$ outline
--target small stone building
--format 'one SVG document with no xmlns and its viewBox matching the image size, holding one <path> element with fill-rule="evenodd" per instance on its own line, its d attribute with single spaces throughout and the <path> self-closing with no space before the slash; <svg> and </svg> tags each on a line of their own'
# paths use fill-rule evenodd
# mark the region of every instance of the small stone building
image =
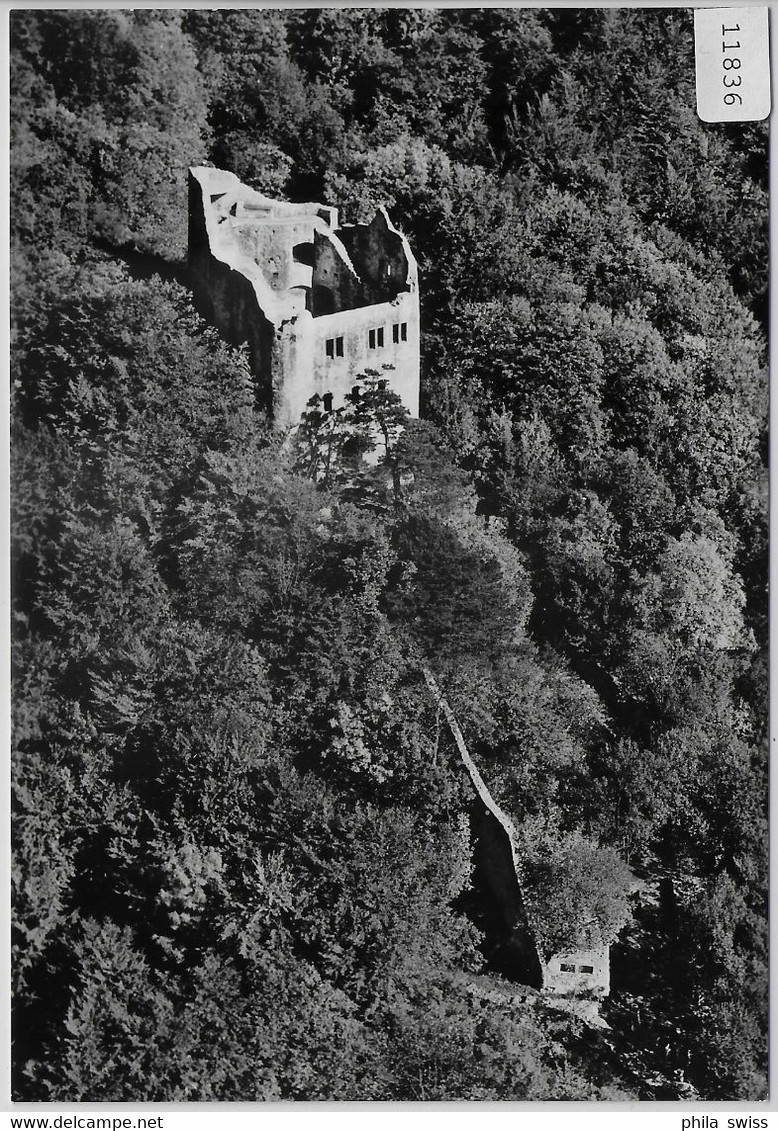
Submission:
<svg viewBox="0 0 778 1131">
<path fill-rule="evenodd" d="M 419 302 L 417 265 L 408 243 L 381 208 L 369 223 L 339 226 L 337 209 L 322 204 L 275 201 L 241 183 L 233 173 L 201 166 L 189 171 L 189 268 L 195 303 L 202 315 L 233 344 L 247 343 L 260 402 L 270 413 L 276 428 L 286 428 L 298 422 L 310 398 L 318 393 L 325 409 L 338 407 L 367 369 L 380 372 L 413 416 L 419 415 Z"/>
<path fill-rule="evenodd" d="M 585 995 L 599 998 L 608 996 L 610 988 L 609 947 L 604 944 L 596 948 L 554 954 L 542 965 L 542 984 L 544 989 L 553 994 L 569 996 Z"/>
</svg>

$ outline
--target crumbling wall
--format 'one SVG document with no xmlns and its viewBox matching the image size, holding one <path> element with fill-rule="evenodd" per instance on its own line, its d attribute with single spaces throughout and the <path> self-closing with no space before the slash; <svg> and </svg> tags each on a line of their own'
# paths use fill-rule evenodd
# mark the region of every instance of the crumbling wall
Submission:
<svg viewBox="0 0 778 1131">
<path fill-rule="evenodd" d="M 311 311 L 315 317 L 354 309 L 365 305 L 365 294 L 364 287 L 340 240 L 331 233 L 316 231 L 314 235 L 314 260 L 312 278 L 312 292 Z"/>
<path fill-rule="evenodd" d="M 195 307 L 204 319 L 219 330 L 225 340 L 234 345 L 247 344 L 251 368 L 257 379 L 257 399 L 262 408 L 269 408 L 272 402 L 271 361 L 275 329 L 259 308 L 255 289 L 251 279 L 213 256 L 207 231 L 202 190 L 198 183 L 190 175 L 189 196 L 189 273 Z"/>
<path fill-rule="evenodd" d="M 368 303 L 381 303 L 390 301 L 414 282 L 409 277 L 411 270 L 407 245 L 401 234 L 394 229 L 385 210 L 381 207 L 369 224 L 342 227 L 338 233 L 362 281 L 364 290 L 364 301 Z"/>
<path fill-rule="evenodd" d="M 265 220 L 247 228 L 251 232 L 252 248 L 252 257 L 274 291 L 282 291 L 305 282 L 310 286 L 312 273 L 310 268 L 295 258 L 294 249 L 312 244 L 315 232 L 314 223 L 310 216 L 286 220 Z"/>
</svg>

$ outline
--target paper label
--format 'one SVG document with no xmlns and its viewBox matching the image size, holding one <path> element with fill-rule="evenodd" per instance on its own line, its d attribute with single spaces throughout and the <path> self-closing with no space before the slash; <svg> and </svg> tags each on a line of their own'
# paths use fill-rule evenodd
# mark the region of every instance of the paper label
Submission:
<svg viewBox="0 0 778 1131">
<path fill-rule="evenodd" d="M 770 85 L 768 7 L 722 7 L 694 9 L 697 111 L 700 118 L 707 122 L 740 122 L 762 120 L 769 115 L 771 106 Z"/>
</svg>

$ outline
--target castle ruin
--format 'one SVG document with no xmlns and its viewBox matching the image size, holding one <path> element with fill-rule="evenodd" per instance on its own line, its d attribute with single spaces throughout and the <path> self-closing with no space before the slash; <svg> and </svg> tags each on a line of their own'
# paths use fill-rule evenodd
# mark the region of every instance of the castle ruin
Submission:
<svg viewBox="0 0 778 1131">
<path fill-rule="evenodd" d="M 195 302 L 201 314 L 233 344 L 246 343 L 257 384 L 258 399 L 280 429 L 296 424 L 312 396 L 319 395 L 325 411 L 338 407 L 367 370 L 378 371 L 414 417 L 419 413 L 419 304 L 417 264 L 406 239 L 392 224 L 384 209 L 379 209 L 370 223 L 339 226 L 337 209 L 317 203 L 292 203 L 273 200 L 241 183 L 233 173 L 199 165 L 189 170 L 189 268 Z"/>
</svg>

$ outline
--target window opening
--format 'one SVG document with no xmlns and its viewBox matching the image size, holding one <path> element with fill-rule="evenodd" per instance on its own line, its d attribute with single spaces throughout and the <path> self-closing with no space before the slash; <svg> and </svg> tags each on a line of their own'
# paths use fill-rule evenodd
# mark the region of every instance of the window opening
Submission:
<svg viewBox="0 0 778 1131">
<path fill-rule="evenodd" d="M 327 339 L 325 346 L 326 358 L 333 358 L 335 355 L 335 339 Z"/>
<path fill-rule="evenodd" d="M 314 266 L 314 244 L 309 242 L 307 243 L 299 243 L 293 247 L 293 261 L 310 267 Z"/>
<path fill-rule="evenodd" d="M 594 967 L 591 965 L 581 965 L 580 972 L 588 974 L 592 974 L 594 971 Z"/>
<path fill-rule="evenodd" d="M 384 345 L 384 328 L 382 327 L 377 330 L 377 343 L 379 348 L 382 348 Z"/>
<path fill-rule="evenodd" d="M 370 329 L 368 335 L 368 343 L 370 349 L 376 349 L 376 333 L 375 329 Z"/>
<path fill-rule="evenodd" d="M 397 344 L 400 340 L 400 328 L 399 324 L 394 324 L 392 328 L 393 343 Z"/>
<path fill-rule="evenodd" d="M 344 357 L 344 340 L 342 336 L 335 339 L 335 352 L 337 357 Z"/>
<path fill-rule="evenodd" d="M 403 342 L 407 341 L 407 323 L 402 323 L 400 327 L 401 335 L 401 339 Z"/>
<path fill-rule="evenodd" d="M 324 412 L 329 413 L 332 411 L 333 401 L 333 393 L 325 393 L 323 396 L 323 406 Z"/>
<path fill-rule="evenodd" d="M 565 963 L 560 963 L 560 970 L 563 972 L 575 972 L 577 967 L 573 964 Z"/>
</svg>

